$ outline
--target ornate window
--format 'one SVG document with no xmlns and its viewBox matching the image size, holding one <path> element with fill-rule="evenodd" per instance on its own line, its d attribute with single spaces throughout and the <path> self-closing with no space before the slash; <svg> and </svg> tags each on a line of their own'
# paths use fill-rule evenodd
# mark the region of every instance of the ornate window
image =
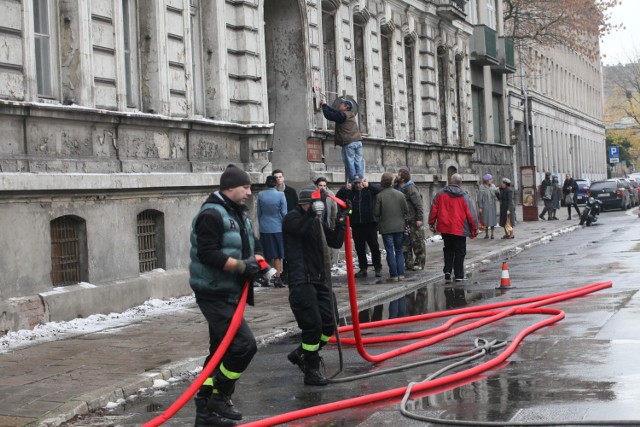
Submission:
<svg viewBox="0 0 640 427">
<path fill-rule="evenodd" d="M 34 45 L 37 88 L 37 96 L 47 98 L 54 98 L 57 96 L 56 89 L 56 81 L 57 70 L 54 59 L 58 57 L 56 51 L 57 47 L 55 43 L 57 39 L 55 23 L 57 21 L 51 16 L 55 9 L 55 2 L 50 2 L 47 0 L 33 0 Z"/>
<path fill-rule="evenodd" d="M 382 77 L 383 79 L 383 96 L 385 124 L 386 130 L 384 135 L 388 138 L 394 138 L 394 125 L 393 102 L 393 88 L 391 75 L 392 57 L 392 33 L 388 35 L 382 35 L 381 40 Z"/>
<path fill-rule="evenodd" d="M 366 100 L 366 76 L 367 76 L 365 60 L 365 43 L 364 39 L 365 35 L 365 27 L 358 25 L 354 25 L 354 36 L 355 58 L 357 92 L 358 112 L 358 119 L 361 133 L 367 133 L 367 129 L 368 125 L 367 121 Z"/>
</svg>

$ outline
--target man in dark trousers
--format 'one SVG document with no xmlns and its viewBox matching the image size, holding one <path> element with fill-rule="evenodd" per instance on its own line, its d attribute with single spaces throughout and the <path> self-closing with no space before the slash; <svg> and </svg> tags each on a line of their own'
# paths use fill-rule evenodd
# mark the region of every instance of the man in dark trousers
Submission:
<svg viewBox="0 0 640 427">
<path fill-rule="evenodd" d="M 352 100 L 344 99 L 340 99 L 338 110 L 333 109 L 325 103 L 324 99 L 321 99 L 320 103 L 325 118 L 336 123 L 335 128 L 335 145 L 342 147 L 342 156 L 348 183 L 353 183 L 355 175 L 364 176 L 364 162 L 362 148 L 362 138 L 357 121 L 352 110 L 353 106 Z"/>
<path fill-rule="evenodd" d="M 346 201 L 350 201 L 352 208 L 351 221 L 351 225 L 355 249 L 358 257 L 359 271 L 355 275 L 356 278 L 362 278 L 367 277 L 367 271 L 368 263 L 366 253 L 366 246 L 369 246 L 376 277 L 381 277 L 381 256 L 378 238 L 377 225 L 374 215 L 374 209 L 376 202 L 376 195 L 382 190 L 379 184 L 369 184 L 365 178 L 359 175 L 355 175 L 352 184 L 348 184 L 339 190 L 336 197 Z"/>
<path fill-rule="evenodd" d="M 345 219 L 348 213 L 346 209 L 338 208 L 334 229 L 330 228 L 322 218 L 325 207 L 322 199 L 312 201 L 312 195 L 316 188 L 313 184 L 300 190 L 297 207 L 287 214 L 283 222 L 283 233 L 285 244 L 285 255 L 289 262 L 289 303 L 298 325 L 302 331 L 301 344 L 288 355 L 288 360 L 299 367 L 304 374 L 304 383 L 308 385 L 323 386 L 327 384 L 327 380 L 319 370 L 320 360 L 319 351 L 334 332 L 334 316 L 331 291 L 329 287 L 330 271 L 329 247 L 340 248 L 344 240 L 345 230 Z"/>
<path fill-rule="evenodd" d="M 428 221 L 430 230 L 441 234 L 444 244 L 444 268 L 445 280 L 450 283 L 452 270 L 456 281 L 467 280 L 464 273 L 464 259 L 466 255 L 466 237 L 476 238 L 478 231 L 478 221 L 474 206 L 468 193 L 460 187 L 462 180 L 462 176 L 456 173 L 451 176 L 449 185 L 445 187 L 437 193 L 433 200 Z"/>
<path fill-rule="evenodd" d="M 195 294 L 197 304 L 208 322 L 209 334 L 209 354 L 205 361 L 205 367 L 225 336 L 238 305 L 245 281 L 255 280 L 261 269 L 257 261 L 262 258 L 258 240 L 254 236 L 252 224 L 246 212 L 245 202 L 251 195 L 251 182 L 248 173 L 233 165 L 229 165 L 220 177 L 220 191 L 211 194 L 202 206 L 192 221 L 191 242 L 190 285 Z M 239 329 L 221 361 L 210 378 L 205 381 L 196 395 L 196 426 L 235 426 L 234 420 L 242 420 L 242 415 L 234 406 L 230 398 L 234 391 L 236 382 L 248 366 L 257 350 L 255 338 L 244 318 Z M 253 286 L 249 283 L 248 303 L 253 305 Z"/>
<path fill-rule="evenodd" d="M 547 213 L 549 221 L 551 219 L 553 210 L 552 207 L 552 198 L 553 188 L 551 180 L 551 172 L 545 172 L 545 178 L 542 182 L 540 188 L 540 196 L 542 199 L 544 204 L 544 208 L 539 217 L 541 220 L 545 220 L 545 213 Z"/>
</svg>

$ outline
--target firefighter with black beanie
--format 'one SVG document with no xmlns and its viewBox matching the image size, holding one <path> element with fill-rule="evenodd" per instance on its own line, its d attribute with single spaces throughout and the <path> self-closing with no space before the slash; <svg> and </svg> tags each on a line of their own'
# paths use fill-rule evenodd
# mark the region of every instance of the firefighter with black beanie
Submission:
<svg viewBox="0 0 640 427">
<path fill-rule="evenodd" d="M 205 367 L 225 336 L 238 305 L 245 281 L 254 281 L 261 269 L 257 260 L 262 259 L 259 240 L 255 238 L 252 224 L 247 214 L 246 201 L 251 195 L 251 181 L 248 173 L 233 165 L 229 165 L 220 177 L 220 190 L 210 195 L 192 221 L 190 262 L 190 285 L 195 294 L 196 302 L 208 323 L 209 335 L 209 354 L 204 363 Z M 238 331 L 212 376 L 205 381 L 196 395 L 196 427 L 213 426 L 235 426 L 235 420 L 242 420 L 242 414 L 236 409 L 231 400 L 236 382 L 248 366 L 257 350 L 255 338 L 244 318 Z M 253 305 L 253 287 L 249 282 L 248 304 Z"/>
<path fill-rule="evenodd" d="M 285 243 L 285 255 L 289 262 L 289 303 L 298 325 L 302 331 L 301 344 L 288 355 L 288 360 L 299 367 L 304 374 L 304 383 L 308 385 L 323 386 L 327 384 L 327 380 L 319 370 L 320 360 L 319 351 L 334 332 L 334 312 L 333 297 L 329 286 L 330 276 L 330 257 L 328 247 L 340 248 L 344 240 L 345 232 L 345 220 L 350 210 L 339 208 L 333 230 L 322 218 L 326 207 L 322 198 L 311 200 L 316 187 L 312 185 L 308 185 L 300 191 L 297 206 L 284 217 L 283 224 L 283 235 Z"/>
</svg>

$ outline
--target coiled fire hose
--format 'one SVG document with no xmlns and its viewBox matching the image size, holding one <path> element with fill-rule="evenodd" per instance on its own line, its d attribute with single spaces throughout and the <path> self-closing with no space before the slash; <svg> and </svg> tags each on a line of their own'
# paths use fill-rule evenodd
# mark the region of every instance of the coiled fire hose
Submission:
<svg viewBox="0 0 640 427">
<path fill-rule="evenodd" d="M 359 317 L 353 267 L 349 218 L 346 217 L 345 249 L 352 325 L 338 329 L 338 331 L 353 331 L 354 335 L 353 342 L 356 346 L 359 354 L 367 361 L 378 362 L 415 350 L 512 315 L 540 314 L 551 316 L 529 326 L 519 333 L 502 353 L 490 360 L 466 370 L 438 378 L 432 378 L 440 374 L 442 370 L 422 382 L 371 394 L 320 405 L 291 412 L 244 424 L 253 427 L 271 426 L 295 420 L 363 405 L 388 399 L 398 398 L 407 394 L 432 391 L 462 381 L 475 381 L 481 373 L 505 364 L 509 356 L 514 353 L 524 338 L 529 334 L 564 318 L 564 311 L 544 306 L 612 287 L 612 282 L 599 282 L 580 288 L 548 295 L 428 314 L 368 323 L 361 327 Z M 192 398 L 206 378 L 213 372 L 234 336 L 243 316 L 249 284 L 245 284 L 238 308 L 232 319 L 230 327 L 221 344 L 210 361 L 193 383 L 164 413 L 143 425 L 143 427 L 159 426 L 169 419 Z M 450 316 L 457 315 L 442 326 L 418 333 L 395 335 L 397 336 L 362 339 L 361 330 L 371 328 Z M 374 340 L 396 341 L 415 338 L 416 334 L 432 337 L 379 355 L 369 355 L 364 348 L 364 342 L 377 342 Z M 589 424 L 633 425 L 639 422 L 590 421 Z M 481 318 L 481 319 L 451 330 L 446 330 L 460 321 Z M 431 422 L 445 422 L 446 420 L 430 419 Z M 491 425 L 519 425 L 510 423 Z M 471 425 L 483 425 L 474 421 Z M 582 424 L 572 420 L 571 424 Z M 522 425 L 543 425 L 541 424 L 518 424 Z M 505 307 L 511 307 L 506 310 L 498 310 Z"/>
</svg>

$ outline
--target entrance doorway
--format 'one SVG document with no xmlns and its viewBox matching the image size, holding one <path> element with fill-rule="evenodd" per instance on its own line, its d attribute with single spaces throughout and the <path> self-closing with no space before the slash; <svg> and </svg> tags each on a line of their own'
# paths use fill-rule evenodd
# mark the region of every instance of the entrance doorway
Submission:
<svg viewBox="0 0 640 427">
<path fill-rule="evenodd" d="M 269 121 L 274 123 L 272 163 L 274 169 L 278 168 L 283 170 L 288 183 L 301 183 L 309 181 L 309 165 L 307 161 L 307 140 L 309 125 L 309 102 L 310 84 L 307 80 L 307 56 L 306 25 L 303 25 L 302 0 L 264 0 L 264 23 Z"/>
</svg>

